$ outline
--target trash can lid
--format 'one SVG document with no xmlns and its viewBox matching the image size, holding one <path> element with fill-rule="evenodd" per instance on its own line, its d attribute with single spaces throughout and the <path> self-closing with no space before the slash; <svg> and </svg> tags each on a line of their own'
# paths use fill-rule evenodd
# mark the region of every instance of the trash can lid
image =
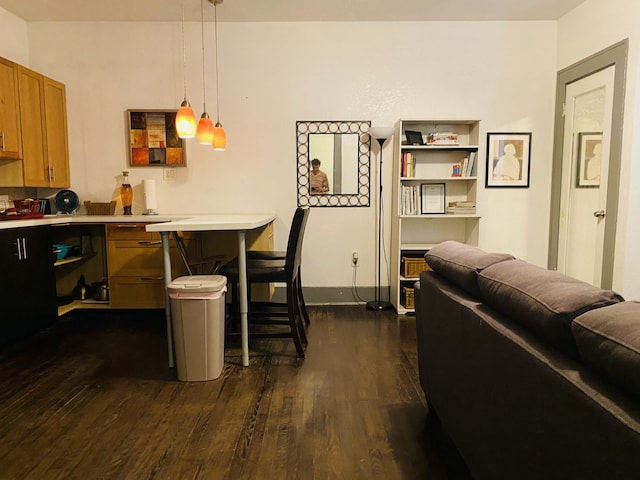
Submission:
<svg viewBox="0 0 640 480">
<path fill-rule="evenodd" d="M 227 281 L 227 277 L 220 275 L 195 275 L 193 276 L 184 276 L 176 278 L 167 287 L 169 292 L 197 292 L 201 293 L 206 292 L 216 292 L 225 288 Z"/>
</svg>

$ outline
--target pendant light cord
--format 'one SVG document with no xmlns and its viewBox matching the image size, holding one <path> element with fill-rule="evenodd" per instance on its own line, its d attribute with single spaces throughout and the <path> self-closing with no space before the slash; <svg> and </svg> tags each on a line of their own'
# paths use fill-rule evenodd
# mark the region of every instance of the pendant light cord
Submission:
<svg viewBox="0 0 640 480">
<path fill-rule="evenodd" d="M 203 109 L 206 114 L 206 93 L 205 70 L 205 52 L 204 29 L 204 0 L 201 0 L 201 28 L 202 50 L 202 65 L 203 69 L 202 73 L 203 77 Z"/>
<path fill-rule="evenodd" d="M 184 26 L 185 22 L 185 13 L 184 0 L 182 0 L 182 17 L 181 30 L 182 44 L 183 66 L 183 75 L 184 97 L 185 101 L 187 97 L 187 91 L 186 68 L 186 58 L 185 35 L 185 30 Z"/>
<path fill-rule="evenodd" d="M 218 67 L 218 44 L 217 21 L 217 1 L 214 1 L 214 26 L 215 48 L 215 64 L 216 86 L 216 103 L 217 123 L 219 124 L 220 115 L 219 114 L 219 90 Z"/>
</svg>

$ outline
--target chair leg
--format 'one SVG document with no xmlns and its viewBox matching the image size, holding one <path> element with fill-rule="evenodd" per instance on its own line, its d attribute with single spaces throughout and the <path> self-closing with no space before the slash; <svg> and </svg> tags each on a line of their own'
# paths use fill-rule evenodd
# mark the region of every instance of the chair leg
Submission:
<svg viewBox="0 0 640 480">
<path fill-rule="evenodd" d="M 287 285 L 287 304 L 288 316 L 291 333 L 299 358 L 304 358 L 304 349 L 302 344 L 301 337 L 303 334 L 306 341 L 306 336 L 298 326 L 299 311 L 297 307 L 298 299 L 295 285 Z"/>
<path fill-rule="evenodd" d="M 303 296 L 303 292 L 301 280 L 300 270 L 299 268 L 296 283 L 296 288 L 300 306 L 300 309 L 305 322 L 308 325 L 310 325 L 310 319 L 306 308 L 306 304 Z"/>
</svg>

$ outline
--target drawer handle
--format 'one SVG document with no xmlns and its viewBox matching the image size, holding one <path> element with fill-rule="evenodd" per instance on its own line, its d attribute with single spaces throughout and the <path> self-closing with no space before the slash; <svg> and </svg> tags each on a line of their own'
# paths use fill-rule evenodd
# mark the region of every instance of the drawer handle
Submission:
<svg viewBox="0 0 640 480">
<path fill-rule="evenodd" d="M 130 229 L 137 228 L 137 225 L 135 224 L 119 224 L 115 226 L 117 227 L 116 228 Z"/>
<path fill-rule="evenodd" d="M 161 240 L 158 240 L 154 241 L 139 241 L 138 244 L 141 245 L 158 245 L 162 244 L 162 242 Z"/>
<path fill-rule="evenodd" d="M 160 276 L 156 277 L 141 277 L 141 280 L 144 281 L 154 281 L 163 280 L 164 278 L 163 276 Z"/>
<path fill-rule="evenodd" d="M 0 131 L 0 138 L 2 142 L 1 149 L 2 152 L 4 152 L 6 151 L 5 146 L 5 134 L 3 130 L 1 133 Z"/>
</svg>

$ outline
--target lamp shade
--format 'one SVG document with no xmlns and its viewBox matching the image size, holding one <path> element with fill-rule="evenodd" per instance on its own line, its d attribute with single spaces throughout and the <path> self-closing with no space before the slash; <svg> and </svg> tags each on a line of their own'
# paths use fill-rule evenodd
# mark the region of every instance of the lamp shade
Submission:
<svg viewBox="0 0 640 480">
<path fill-rule="evenodd" d="M 226 133 L 220 122 L 216 122 L 214 129 L 214 136 L 212 146 L 214 150 L 221 151 L 225 150 L 226 146 Z"/>
<path fill-rule="evenodd" d="M 196 121 L 194 112 L 186 98 L 182 103 L 176 115 L 176 121 L 175 119 L 177 133 L 180 138 L 193 138 L 196 134 Z"/>
<path fill-rule="evenodd" d="M 214 136 L 214 127 L 209 115 L 204 111 L 198 123 L 197 132 L 197 136 L 199 144 L 212 144 Z"/>
<path fill-rule="evenodd" d="M 394 133 L 394 127 L 370 127 L 368 131 L 370 137 L 379 140 L 385 140 L 391 137 Z"/>
</svg>

